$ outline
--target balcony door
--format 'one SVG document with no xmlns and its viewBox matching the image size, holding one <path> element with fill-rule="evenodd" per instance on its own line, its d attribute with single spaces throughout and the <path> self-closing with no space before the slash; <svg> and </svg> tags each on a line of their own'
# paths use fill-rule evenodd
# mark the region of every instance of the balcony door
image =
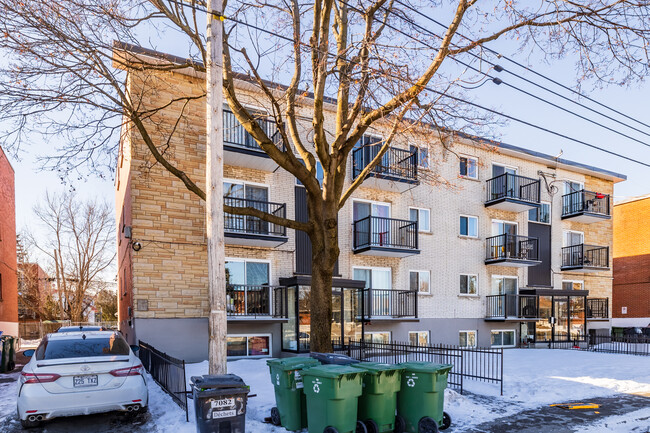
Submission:
<svg viewBox="0 0 650 433">
<path fill-rule="evenodd" d="M 252 207 L 265 212 L 269 212 L 268 187 L 264 186 L 233 182 L 234 181 L 225 181 L 223 186 L 224 190 L 224 196 L 232 200 L 226 200 L 228 205 L 239 207 Z M 254 217 L 240 215 L 224 214 L 224 225 L 226 230 L 254 234 L 269 234 L 269 223 Z"/>
<path fill-rule="evenodd" d="M 369 239 L 369 245 L 382 246 L 387 245 L 391 245 L 390 238 L 390 205 L 386 203 L 376 202 L 353 201 L 353 221 L 355 222 L 356 234 L 359 238 L 360 243 Z"/>
<path fill-rule="evenodd" d="M 497 251 L 492 251 L 492 256 L 496 258 L 501 258 L 518 257 L 518 244 L 515 236 L 517 235 L 518 229 L 517 223 L 504 221 L 492 220 L 492 236 L 502 236 L 494 244 L 493 248 Z M 504 236 L 506 235 L 513 235 L 511 236 Z"/>
<path fill-rule="evenodd" d="M 366 310 L 369 316 L 377 315 L 380 316 L 386 316 L 390 315 L 391 307 L 391 299 L 392 277 L 390 268 L 353 268 L 353 279 L 365 281 L 365 287 L 369 289 L 369 295 L 366 299 Z"/>
<path fill-rule="evenodd" d="M 499 302 L 497 304 L 499 310 L 498 315 L 506 317 L 511 316 L 517 316 L 517 304 L 518 284 L 518 277 L 496 276 L 492 276 L 492 295 L 506 295 L 498 298 Z"/>
<path fill-rule="evenodd" d="M 565 195 L 563 203 L 564 208 L 563 210 L 563 214 L 569 214 L 581 211 L 583 210 L 583 198 L 582 194 L 577 193 L 585 189 L 582 183 L 570 181 L 565 181 L 564 186 L 564 193 Z"/>
<path fill-rule="evenodd" d="M 231 315 L 258 315 L 270 313 L 270 266 L 268 262 L 262 262 L 231 259 L 227 259 L 225 263 L 227 300 L 227 312 Z"/>
<path fill-rule="evenodd" d="M 513 182 L 510 178 L 510 176 L 503 176 L 501 175 L 508 174 L 514 175 L 517 174 L 517 168 L 493 164 L 492 167 L 492 179 L 501 176 L 503 177 L 491 182 L 491 187 L 492 199 L 497 199 L 505 196 L 512 197 L 514 196 L 514 187 Z"/>
</svg>

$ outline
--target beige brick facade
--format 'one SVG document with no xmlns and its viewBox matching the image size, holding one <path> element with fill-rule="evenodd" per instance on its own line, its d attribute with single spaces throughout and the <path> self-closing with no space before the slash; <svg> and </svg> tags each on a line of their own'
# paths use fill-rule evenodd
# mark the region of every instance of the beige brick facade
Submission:
<svg viewBox="0 0 650 433">
<path fill-rule="evenodd" d="M 612 271 L 592 273 L 561 271 L 561 249 L 565 230 L 583 231 L 585 243 L 609 246 L 611 264 L 612 220 L 583 224 L 561 219 L 564 180 L 579 181 L 588 190 L 612 194 L 615 176 L 595 170 L 558 163 L 512 149 L 497 149 L 457 137 L 452 146 L 453 152 L 479 158 L 478 180 L 459 177 L 457 156 L 438 145 L 430 145 L 430 163 L 443 182 L 424 182 L 403 193 L 361 186 L 340 212 L 340 249 L 339 270 L 343 278 L 352 278 L 354 267 L 385 267 L 391 269 L 393 289 L 409 289 L 409 270 L 423 270 L 431 272 L 431 293 L 418 296 L 418 317 L 422 319 L 482 319 L 485 315 L 485 296 L 492 293 L 492 275 L 517 276 L 519 288 L 527 286 L 527 268 L 485 265 L 485 239 L 491 235 L 492 219 L 517 222 L 520 235 L 527 235 L 528 212 L 517 213 L 486 208 L 486 180 L 492 177 L 491 163 L 517 167 L 518 174 L 537 179 L 540 171 L 556 176 L 547 178 L 558 189 L 552 197 L 542 180 L 541 201 L 552 203 L 551 223 L 553 288 L 561 289 L 563 280 L 581 280 L 591 296 L 612 298 Z M 183 184 L 154 161 L 136 130 L 126 130 L 123 135 L 120 157 L 129 163 L 119 165 L 117 194 L 119 227 L 123 226 L 122 208 L 128 201 L 133 241 L 139 241 L 143 248 L 137 252 L 121 248 L 121 268 L 129 268 L 129 273 L 121 272 L 120 317 L 122 323 L 129 319 L 126 308 L 130 307 L 134 319 L 207 318 L 208 309 L 204 202 L 186 189 Z M 404 258 L 352 254 L 352 203 L 354 199 L 378 201 L 390 204 L 392 218 L 409 219 L 409 206 L 431 209 L 431 232 L 419 235 L 420 254 Z M 195 100 L 186 105 L 175 103 L 153 117 L 149 123 L 155 141 L 164 142 L 177 117 L 182 119 L 165 153 L 169 161 L 203 186 L 205 173 L 205 145 L 204 100 Z M 165 103 L 179 94 L 201 95 L 203 82 L 198 78 L 175 72 L 162 72 L 153 78 L 130 74 L 129 82 L 134 94 L 144 93 L 143 107 L 152 107 Z M 286 203 L 288 218 L 295 215 L 295 179 L 283 170 L 267 171 L 225 165 L 224 178 L 268 185 L 270 202 Z M 278 284 L 279 278 L 294 276 L 296 243 L 293 230 L 287 229 L 288 242 L 276 248 L 226 246 L 226 257 L 264 260 L 270 262 L 271 284 Z M 476 239 L 459 236 L 459 215 L 477 216 L 479 221 L 479 235 Z M 460 296 L 459 291 L 460 273 L 478 274 L 478 296 Z M 398 138 L 395 147 L 436 142 L 438 138 L 406 136 Z M 258 107 L 265 105 L 250 92 L 242 90 L 241 99 L 248 105 Z M 308 121 L 301 125 L 306 143 L 309 125 Z M 138 300 L 146 300 L 147 308 L 141 311 L 138 307 Z M 328 116 L 326 129 L 333 129 L 333 116 Z M 303 109 L 302 115 L 309 116 L 309 112 Z"/>
</svg>

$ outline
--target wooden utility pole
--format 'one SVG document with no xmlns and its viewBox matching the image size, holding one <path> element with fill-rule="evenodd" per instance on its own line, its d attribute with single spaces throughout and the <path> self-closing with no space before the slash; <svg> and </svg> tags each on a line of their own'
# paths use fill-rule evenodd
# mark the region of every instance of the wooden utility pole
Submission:
<svg viewBox="0 0 650 433">
<path fill-rule="evenodd" d="M 207 54 L 206 77 L 207 95 L 206 120 L 206 227 L 208 262 L 208 284 L 210 305 L 209 320 L 209 374 L 225 374 L 227 370 L 226 355 L 227 318 L 226 313 L 225 251 L 224 242 L 223 193 L 223 144 L 222 45 L 222 0 L 207 0 Z"/>
<path fill-rule="evenodd" d="M 64 316 L 64 303 L 62 295 L 62 288 L 61 284 L 59 267 L 58 256 L 58 252 L 55 248 L 54 251 L 55 268 L 56 276 L 56 280 L 58 296 L 59 296 L 60 315 L 59 319 L 63 320 Z"/>
</svg>

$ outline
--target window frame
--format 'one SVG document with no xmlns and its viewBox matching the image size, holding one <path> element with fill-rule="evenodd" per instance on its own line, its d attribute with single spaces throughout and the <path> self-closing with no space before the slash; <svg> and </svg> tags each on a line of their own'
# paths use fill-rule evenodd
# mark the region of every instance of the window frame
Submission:
<svg viewBox="0 0 650 433">
<path fill-rule="evenodd" d="M 564 288 L 564 283 L 572 283 L 570 284 L 580 283 L 582 288 L 578 290 L 584 290 L 585 285 L 584 284 L 584 280 L 567 280 L 563 279 L 562 282 L 562 290 L 566 290 Z M 572 288 L 571 290 L 577 290 Z"/>
<path fill-rule="evenodd" d="M 412 142 L 408 142 L 409 151 L 412 151 L 415 147 L 417 154 L 417 167 L 426 170 L 430 169 L 430 154 L 428 146 L 423 146 L 416 144 Z M 426 151 L 426 162 L 424 165 L 422 162 L 421 153 L 424 148 Z"/>
<path fill-rule="evenodd" d="M 479 237 L 479 217 L 477 216 L 462 214 L 460 214 L 459 217 L 459 227 L 458 225 L 459 231 L 459 236 L 466 238 L 478 239 Z M 472 218 L 476 220 L 476 236 L 473 236 L 469 234 L 469 219 Z M 468 234 L 465 235 L 461 233 L 461 218 L 467 218 L 468 220 L 468 225 L 467 223 L 468 230 Z"/>
<path fill-rule="evenodd" d="M 493 295 L 497 295 L 500 293 L 494 293 L 494 284 L 493 284 L 495 279 L 512 279 L 516 280 L 517 295 L 518 293 L 519 295 L 519 276 L 517 275 L 499 275 L 493 274 L 490 279 L 491 285 L 490 290 L 490 294 Z"/>
<path fill-rule="evenodd" d="M 492 162 L 491 165 L 492 173 L 493 171 L 493 167 L 495 166 L 502 167 L 505 169 L 513 169 L 515 170 L 515 174 L 518 175 L 519 173 L 519 167 L 517 166 L 510 165 L 503 163 L 496 162 Z M 494 176 L 491 176 L 491 178 L 494 178 Z"/>
<path fill-rule="evenodd" d="M 238 338 L 242 337 L 246 337 L 246 356 L 228 356 L 227 354 L 227 359 L 249 359 L 268 358 L 272 357 L 273 343 L 273 337 L 271 333 L 255 333 L 235 334 L 231 334 L 227 333 L 226 339 L 226 343 L 230 337 Z M 269 349 L 267 355 L 248 355 L 249 351 L 249 337 L 269 337 Z"/>
<path fill-rule="evenodd" d="M 371 271 L 370 276 L 371 274 L 371 286 L 372 284 L 372 272 L 373 270 L 384 271 L 388 270 L 390 277 L 390 284 L 391 282 L 390 290 L 394 289 L 393 288 L 393 275 L 392 268 L 390 267 L 383 267 L 363 266 L 352 266 L 351 271 L 352 269 L 352 275 L 354 275 L 354 270 L 356 269 L 365 270 L 369 270 Z M 373 289 L 376 287 L 369 287 L 369 289 Z M 379 290 L 383 290 L 378 288 L 377 288 Z"/>
<path fill-rule="evenodd" d="M 431 233 L 431 210 L 430 208 L 426 208 L 410 206 L 408 207 L 409 215 L 409 221 L 410 219 L 410 211 L 412 210 L 416 210 L 418 215 L 418 220 L 417 218 L 418 226 L 418 232 L 427 233 Z M 427 230 L 423 230 L 421 227 L 420 221 L 422 220 L 420 217 L 420 211 L 424 211 L 428 212 L 429 216 L 427 220 L 429 228 Z"/>
<path fill-rule="evenodd" d="M 469 161 L 472 160 L 474 161 L 476 169 L 476 175 L 475 177 L 468 175 L 462 175 L 460 172 L 460 164 L 459 167 L 459 174 L 458 172 L 459 177 L 466 179 L 479 180 L 479 158 L 477 157 L 464 154 L 459 154 L 459 163 L 462 162 L 460 158 L 464 158 Z M 466 169 L 466 170 L 469 174 L 469 170 Z"/>
<path fill-rule="evenodd" d="M 517 341 L 517 335 L 516 330 L 512 329 L 491 329 L 490 332 L 490 347 L 499 348 L 509 348 L 516 347 Z M 512 333 L 513 335 L 513 344 L 511 345 L 506 345 L 502 344 L 500 345 L 496 345 L 492 344 L 492 334 L 497 333 L 497 332 L 502 334 L 507 333 Z M 503 336 L 501 340 L 503 344 Z"/>
<path fill-rule="evenodd" d="M 265 263 L 268 265 L 269 273 L 268 272 L 269 280 L 269 286 L 272 286 L 272 282 L 273 280 L 272 275 L 272 271 L 271 260 L 263 259 L 254 259 L 235 257 L 226 257 L 224 261 L 224 267 L 226 262 L 244 262 L 245 270 L 245 278 L 246 276 L 246 262 Z M 249 285 L 247 281 L 244 285 Z M 228 284 L 227 280 L 225 284 Z"/>
<path fill-rule="evenodd" d="M 478 347 L 478 331 L 476 330 L 460 330 L 458 331 L 459 337 L 459 347 L 468 348 L 474 348 Z M 467 338 L 471 332 L 474 334 L 474 340 L 475 344 L 473 346 L 468 344 L 464 346 L 460 344 L 460 337 L 461 333 L 463 333 L 467 334 L 466 337 L 466 341 L 469 342 L 469 338 Z"/>
<path fill-rule="evenodd" d="M 502 235 L 500 234 L 494 234 L 493 230 L 494 226 L 494 223 L 497 223 L 513 225 L 516 227 L 516 236 L 520 235 L 519 226 L 519 225 L 518 221 L 504 220 L 496 219 L 492 219 L 491 222 L 490 227 L 491 237 L 498 236 Z"/>
<path fill-rule="evenodd" d="M 550 202 L 546 201 L 540 201 L 540 206 L 539 208 L 531 209 L 528 214 L 527 219 L 528 222 L 533 222 L 541 224 L 551 225 L 552 221 L 552 205 Z M 544 222 L 539 220 L 540 212 L 542 208 L 543 205 L 548 205 L 548 209 L 549 220 L 548 222 Z M 531 220 L 530 217 L 530 211 L 534 210 L 538 213 L 537 214 L 538 220 Z"/>
<path fill-rule="evenodd" d="M 461 273 L 460 272 L 459 277 L 467 276 L 468 277 L 475 277 L 475 287 L 476 293 L 462 293 L 461 291 L 460 278 L 459 281 L 459 291 L 458 295 L 460 296 L 464 296 L 475 297 L 479 296 L 479 278 L 478 274 L 465 273 Z M 469 288 L 469 278 L 468 280 L 468 290 Z"/>
<path fill-rule="evenodd" d="M 412 334 L 415 334 L 417 339 L 417 346 L 424 347 L 419 344 L 419 335 L 423 333 L 426 335 L 426 345 L 424 346 L 428 346 L 430 343 L 430 330 L 421 330 L 417 331 L 408 331 L 409 344 L 413 344 L 411 342 L 411 338 L 410 338 Z"/>
<path fill-rule="evenodd" d="M 585 242 L 585 235 L 583 231 L 575 230 L 563 230 L 562 235 L 562 247 L 569 247 L 577 245 L 581 245 L 579 244 L 571 245 L 567 245 L 567 234 L 570 233 L 578 233 L 581 235 L 582 239 L 582 244 L 586 243 Z"/>
<path fill-rule="evenodd" d="M 388 342 L 389 344 L 391 340 L 392 332 L 390 331 L 366 331 L 364 334 L 364 341 L 366 336 L 370 336 L 371 337 L 370 341 L 373 342 L 372 340 L 372 336 L 374 335 L 381 334 L 388 334 Z M 384 343 L 379 343 L 382 344 Z"/>
<path fill-rule="evenodd" d="M 420 294 L 427 295 L 431 294 L 431 271 L 429 270 L 418 270 L 412 269 L 414 270 L 409 270 L 408 275 L 408 286 L 410 291 L 410 281 L 411 273 L 417 273 L 418 275 L 418 286 L 417 293 Z M 420 281 L 421 283 L 420 275 L 421 273 L 426 273 L 428 276 L 429 291 L 420 291 Z"/>
</svg>

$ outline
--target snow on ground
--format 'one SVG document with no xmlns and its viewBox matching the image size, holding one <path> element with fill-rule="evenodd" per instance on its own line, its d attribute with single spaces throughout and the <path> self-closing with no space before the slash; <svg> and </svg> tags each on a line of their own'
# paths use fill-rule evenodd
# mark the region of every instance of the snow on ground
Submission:
<svg viewBox="0 0 650 433">
<path fill-rule="evenodd" d="M 605 431 L 619 433 L 647 433 L 650 425 L 650 408 L 639 410 L 622 415 L 608 417 L 598 421 L 596 424 L 579 428 L 575 433 L 599 433 Z"/>
</svg>

